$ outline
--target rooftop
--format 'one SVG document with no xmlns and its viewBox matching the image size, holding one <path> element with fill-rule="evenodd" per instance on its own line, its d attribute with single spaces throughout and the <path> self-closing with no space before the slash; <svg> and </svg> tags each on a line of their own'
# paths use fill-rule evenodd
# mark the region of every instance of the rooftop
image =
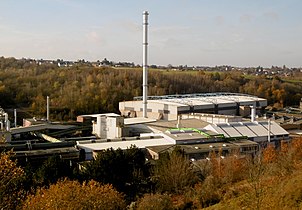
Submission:
<svg viewBox="0 0 302 210">
<path fill-rule="evenodd" d="M 154 119 L 148 118 L 138 117 L 136 118 L 125 118 L 124 120 L 124 124 L 127 125 L 139 124 L 144 123 L 156 122 L 156 120 Z"/>
<path fill-rule="evenodd" d="M 246 146 L 255 146 L 259 145 L 255 142 L 247 140 L 237 140 L 239 141 L 225 142 L 204 143 L 199 144 L 179 145 L 173 145 L 153 146 L 147 147 L 147 149 L 151 150 L 157 153 L 169 152 L 173 151 L 175 147 L 178 147 L 183 150 L 187 154 L 200 153 L 212 151 L 219 151 L 220 149 L 225 150 L 230 150 L 235 149 Z"/>
<path fill-rule="evenodd" d="M 250 138 L 254 137 L 263 136 L 267 136 L 268 134 L 269 128 L 270 130 L 271 135 L 288 135 L 288 132 L 276 123 L 277 122 L 271 121 L 270 124 L 270 129 L 267 121 L 258 121 L 256 122 L 236 122 L 226 123 L 212 124 L 205 127 L 205 128 L 209 130 L 216 131 L 217 133 L 225 135 L 227 137 L 235 137 L 246 136 Z"/>
<path fill-rule="evenodd" d="M 153 129 L 163 132 L 167 131 L 168 129 L 177 128 L 178 121 L 177 120 L 174 120 L 170 121 L 158 121 L 145 124 L 152 129 Z M 182 128 L 202 128 L 209 124 L 209 123 L 206 122 L 198 119 L 181 119 L 180 122 Z"/>
<path fill-rule="evenodd" d="M 99 151 L 109 149 L 111 148 L 116 150 L 117 149 L 127 149 L 131 147 L 131 146 L 135 146 L 139 148 L 145 148 L 149 146 L 164 145 L 171 145 L 174 143 L 170 141 L 163 138 L 153 138 L 155 139 L 141 140 L 124 141 L 112 142 L 92 143 L 83 144 L 82 142 L 80 145 L 77 141 L 77 146 L 82 149 L 85 149 L 86 152 L 93 151 Z"/>
<path fill-rule="evenodd" d="M 202 105 L 219 104 L 238 103 L 236 102 L 247 103 L 261 101 L 266 102 L 266 99 L 256 97 L 251 95 L 236 93 L 220 92 L 216 92 L 218 93 L 201 93 L 191 94 L 175 95 L 153 96 L 148 96 L 148 99 L 157 103 L 167 103 L 174 104 L 180 106 L 193 105 Z M 142 100 L 142 97 L 134 97 L 134 100 Z"/>
</svg>

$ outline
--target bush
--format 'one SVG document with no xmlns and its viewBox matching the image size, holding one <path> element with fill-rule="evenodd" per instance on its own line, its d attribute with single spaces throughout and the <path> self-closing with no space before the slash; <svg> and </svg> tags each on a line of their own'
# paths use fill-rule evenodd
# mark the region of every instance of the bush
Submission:
<svg viewBox="0 0 302 210">
<path fill-rule="evenodd" d="M 139 200 L 137 206 L 137 210 L 170 210 L 174 209 L 173 207 L 173 203 L 171 197 L 165 194 L 146 194 L 144 197 Z"/>
</svg>

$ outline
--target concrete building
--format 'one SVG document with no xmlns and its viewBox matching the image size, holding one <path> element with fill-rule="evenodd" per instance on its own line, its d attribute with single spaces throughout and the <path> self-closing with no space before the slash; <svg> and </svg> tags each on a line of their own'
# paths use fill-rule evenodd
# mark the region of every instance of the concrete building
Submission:
<svg viewBox="0 0 302 210">
<path fill-rule="evenodd" d="M 107 113 L 105 114 L 101 114 L 81 115 L 77 117 L 77 122 L 85 122 L 88 120 L 93 123 L 92 124 L 92 134 L 96 135 L 97 138 L 106 139 L 121 138 L 119 137 L 125 136 L 123 133 L 124 122 L 124 118 L 117 114 L 113 113 Z"/>
<path fill-rule="evenodd" d="M 113 149 L 126 149 L 134 146 L 146 150 L 151 158 L 155 159 L 159 158 L 160 153 L 167 152 L 174 149 L 177 145 L 184 151 L 188 158 L 192 158 L 197 160 L 208 157 L 210 152 L 222 149 L 223 155 L 228 155 L 236 150 L 241 154 L 255 154 L 258 150 L 258 144 L 255 142 L 247 140 L 247 137 L 243 136 L 238 136 L 234 142 L 234 138 L 227 137 L 222 134 L 218 134 L 217 132 L 201 128 L 171 128 L 168 124 L 164 125 L 167 121 L 162 122 L 155 122 L 139 124 L 142 127 L 138 128 L 141 131 L 152 132 L 150 133 L 141 133 L 140 136 L 134 137 L 126 137 L 111 139 L 105 139 L 81 141 L 77 141 L 77 148 L 84 151 L 86 155 L 86 160 L 92 160 L 98 152 L 112 148 Z M 188 119 L 182 124 L 187 125 L 195 124 L 196 119 Z M 138 126 L 132 123 L 131 126 Z M 162 131 L 158 129 L 160 127 Z"/>
<path fill-rule="evenodd" d="M 44 142 L 46 141 L 36 139 L 31 141 L 16 141 L 12 144 L 8 143 L 4 144 L 0 144 L 0 152 L 8 151 L 13 150 L 15 155 L 12 157 L 18 159 L 18 163 L 23 164 L 28 162 L 32 163 L 36 163 L 40 162 L 41 163 L 49 157 L 58 156 L 62 159 L 67 160 L 79 161 L 80 157 L 80 151 L 74 147 L 76 143 L 72 142 Z"/>
<path fill-rule="evenodd" d="M 115 139 L 108 141 L 110 142 L 105 142 L 101 140 L 100 141 L 94 140 L 96 141 L 77 141 L 77 148 L 80 149 L 84 150 L 86 155 L 86 160 L 90 160 L 93 159 L 98 152 L 109 149 L 122 149 L 124 150 L 130 148 L 134 146 L 141 149 L 145 149 L 146 147 L 153 146 L 169 145 L 173 145 L 174 143 L 169 140 L 164 138 L 161 136 L 153 136 L 151 135 L 147 137 L 137 138 L 134 139 L 132 138 Z"/>
<path fill-rule="evenodd" d="M 236 141 L 225 141 L 209 143 L 192 144 L 184 145 L 170 145 L 147 147 L 147 151 L 152 159 L 159 159 L 161 155 L 167 152 L 169 153 L 173 151 L 177 147 L 182 150 L 185 156 L 189 159 L 193 161 L 198 160 L 209 158 L 211 152 L 220 153 L 222 157 L 232 154 L 245 155 L 256 154 L 259 150 L 259 145 L 253 141 L 245 140 L 238 140 Z"/>
<path fill-rule="evenodd" d="M 240 122 L 228 123 L 210 124 L 205 127 L 205 129 L 210 130 L 218 134 L 223 134 L 225 137 L 234 138 L 245 136 L 250 140 L 260 143 L 271 141 L 272 142 L 276 142 L 276 144 L 282 140 L 288 140 L 289 138 L 289 133 L 276 123 L 277 122 L 271 121 L 270 123 L 267 121 L 263 121 L 257 122 L 259 121 L 255 122 Z M 267 137 L 270 136 L 270 138 Z"/>
<path fill-rule="evenodd" d="M 208 123 L 223 123 L 236 122 L 240 122 L 242 121 L 242 117 L 241 116 L 227 115 L 212 114 L 204 113 L 192 113 L 190 114 L 181 114 L 179 119 L 183 120 L 186 119 L 196 119 L 207 122 Z"/>
<path fill-rule="evenodd" d="M 161 154 L 167 152 L 171 152 L 177 147 L 183 151 L 186 157 L 192 160 L 198 160 L 208 158 L 211 152 L 219 153 L 223 156 L 226 156 L 230 154 L 236 154 L 240 155 L 255 154 L 259 151 L 259 146 L 256 142 L 248 140 L 245 136 L 241 136 L 235 140 L 232 138 L 226 137 L 222 134 L 218 134 L 210 130 L 205 129 L 187 128 L 181 128 L 177 129 L 170 129 L 161 135 L 169 141 L 173 142 L 173 145 L 148 146 L 146 148 L 149 154 L 152 159 L 159 159 Z"/>
<path fill-rule="evenodd" d="M 228 115 L 246 115 L 248 108 L 248 113 L 250 113 L 250 107 L 254 107 L 258 109 L 258 114 L 267 104 L 267 100 L 265 99 L 254 96 L 244 94 L 234 93 L 209 93 L 205 94 L 192 94 L 178 95 L 156 96 L 148 96 L 147 118 L 170 120 L 177 120 L 178 115 L 182 114 L 195 113 L 208 113 Z M 127 101 L 119 103 L 119 109 L 122 115 L 130 117 L 142 117 L 143 115 L 142 102 L 141 97 L 137 97 L 134 101 Z"/>
</svg>

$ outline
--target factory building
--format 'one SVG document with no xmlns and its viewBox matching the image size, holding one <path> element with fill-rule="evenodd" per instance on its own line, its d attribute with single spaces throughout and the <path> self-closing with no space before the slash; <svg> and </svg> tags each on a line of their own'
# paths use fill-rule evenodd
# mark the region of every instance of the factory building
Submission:
<svg viewBox="0 0 302 210">
<path fill-rule="evenodd" d="M 90 160 L 96 157 L 99 152 L 112 148 L 113 149 L 127 149 L 133 146 L 142 149 L 146 152 L 148 158 L 157 159 L 165 152 L 170 152 L 176 147 L 180 148 L 189 159 L 198 160 L 208 158 L 211 152 L 221 152 L 221 155 L 225 156 L 236 152 L 241 155 L 255 154 L 259 151 L 259 147 L 258 143 L 249 140 L 244 136 L 239 137 L 236 139 L 230 137 L 226 137 L 222 134 L 218 134 L 212 131 L 204 129 L 188 128 L 181 128 L 179 129 L 169 129 L 164 132 L 156 134 L 152 133 L 145 133 L 138 137 L 128 137 L 113 139 L 105 139 L 81 141 L 77 141 L 77 148 L 81 150 L 85 151 L 85 159 Z"/>
<path fill-rule="evenodd" d="M 228 155 L 232 154 L 245 155 L 249 155 L 256 154 L 259 150 L 259 145 L 253 141 L 245 140 L 237 140 L 235 141 L 227 141 L 203 143 L 196 144 L 180 145 L 169 145 L 149 147 L 146 148 L 151 158 L 156 160 L 160 158 L 161 155 L 167 152 L 170 153 L 177 148 L 183 152 L 186 157 L 192 161 L 198 160 L 205 159 L 209 158 L 211 152 L 215 152 L 216 154 L 221 153 L 222 158 Z"/>
<path fill-rule="evenodd" d="M 205 129 L 210 130 L 218 134 L 222 134 L 227 137 L 235 138 L 245 136 L 250 140 L 258 143 L 269 142 L 275 143 L 278 145 L 281 140 L 289 140 L 289 133 L 280 126 L 274 121 L 269 122 L 267 121 L 256 121 L 254 122 L 240 122 L 226 123 L 210 124 L 205 127 Z"/>
<path fill-rule="evenodd" d="M 20 141 L 13 144 L 0 144 L 0 150 L 1 152 L 5 151 L 9 151 L 13 150 L 15 155 L 14 156 L 20 164 L 26 164 L 27 162 L 34 163 L 42 162 L 50 157 L 57 156 L 64 160 L 71 160 L 78 161 L 80 158 L 80 151 L 74 147 L 74 142 L 50 142 L 34 141 L 20 142 Z"/>
<path fill-rule="evenodd" d="M 16 111 L 15 114 L 15 125 L 12 129 L 10 126 L 10 122 L 7 113 L 0 107 L 0 152 L 12 151 L 13 149 L 14 154 L 13 158 L 18 159 L 18 163 L 22 164 L 26 164 L 28 161 L 32 164 L 37 164 L 42 162 L 48 158 L 54 156 L 58 156 L 62 159 L 67 160 L 78 161 L 80 158 L 80 151 L 74 147 L 75 142 L 65 142 L 53 137 L 47 135 L 44 133 L 51 133 L 51 135 L 55 135 L 55 133 L 64 132 L 74 129 L 73 132 L 77 129 L 75 125 L 64 125 L 57 123 L 52 123 L 48 121 L 44 120 L 32 119 L 23 119 L 24 126 L 16 126 Z"/>
<path fill-rule="evenodd" d="M 191 160 L 197 160 L 204 159 L 209 157 L 211 152 L 220 153 L 223 157 L 235 153 L 239 155 L 256 154 L 259 150 L 259 146 L 256 142 L 248 140 L 246 136 L 239 136 L 235 138 L 229 136 L 225 136 L 214 131 L 209 130 L 205 128 L 178 128 L 174 129 L 169 129 L 161 135 L 175 144 L 171 145 L 151 146 L 146 147 L 149 154 L 152 159 L 159 159 L 161 154 L 167 152 L 171 152 L 177 147 L 182 150 L 185 156 Z"/>
<path fill-rule="evenodd" d="M 260 113 L 262 109 L 267 106 L 267 100 L 265 99 L 254 96 L 244 94 L 234 93 L 208 93 L 204 94 L 192 94 L 178 95 L 156 96 L 148 96 L 147 116 L 148 118 L 168 120 L 176 120 L 180 114 L 197 113 L 208 113 L 226 115 L 240 115 L 245 117 L 251 114 L 251 110 L 255 109 L 255 115 Z M 123 116 L 132 117 L 142 117 L 143 113 L 142 102 L 141 97 L 137 97 L 132 101 L 125 101 L 119 103 L 119 110 Z"/>
<path fill-rule="evenodd" d="M 166 139 L 161 136 L 156 136 L 150 135 L 150 136 L 131 138 L 115 139 L 109 140 L 105 140 L 81 141 L 77 141 L 77 148 L 81 150 L 85 151 L 85 158 L 86 160 L 90 160 L 94 158 L 97 154 L 98 152 L 109 149 L 124 149 L 122 150 L 128 149 L 134 146 L 141 149 L 145 149 L 146 147 L 153 146 L 167 145 L 171 145 L 175 144 L 168 139 Z"/>
</svg>

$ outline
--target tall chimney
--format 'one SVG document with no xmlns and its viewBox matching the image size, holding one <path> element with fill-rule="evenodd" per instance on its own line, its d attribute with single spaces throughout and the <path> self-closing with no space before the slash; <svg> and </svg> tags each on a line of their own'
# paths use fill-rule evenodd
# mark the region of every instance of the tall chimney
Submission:
<svg viewBox="0 0 302 210">
<path fill-rule="evenodd" d="M 47 113 L 46 120 L 49 121 L 49 105 L 50 107 L 49 102 L 49 96 L 47 96 Z"/>
<path fill-rule="evenodd" d="M 146 118 L 147 118 L 147 102 L 148 84 L 148 80 L 147 76 L 148 72 L 148 66 L 147 62 L 148 58 L 148 20 L 148 15 L 149 15 L 148 11 L 144 11 L 143 14 L 143 117 Z"/>
</svg>

